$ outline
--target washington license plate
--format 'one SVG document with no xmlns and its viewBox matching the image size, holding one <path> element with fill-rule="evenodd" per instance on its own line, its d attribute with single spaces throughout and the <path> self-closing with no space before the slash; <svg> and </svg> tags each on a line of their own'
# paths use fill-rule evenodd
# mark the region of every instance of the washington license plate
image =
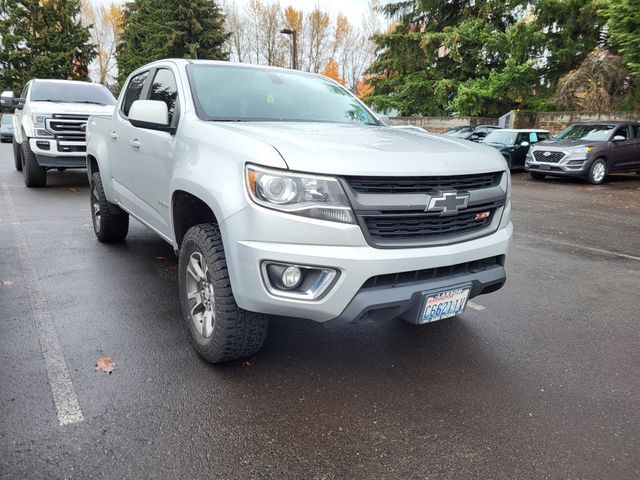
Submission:
<svg viewBox="0 0 640 480">
<path fill-rule="evenodd" d="M 422 315 L 420 319 L 420 323 L 426 323 L 443 319 L 455 316 L 464 312 L 471 288 L 458 288 L 430 295 L 426 298 Z"/>
</svg>

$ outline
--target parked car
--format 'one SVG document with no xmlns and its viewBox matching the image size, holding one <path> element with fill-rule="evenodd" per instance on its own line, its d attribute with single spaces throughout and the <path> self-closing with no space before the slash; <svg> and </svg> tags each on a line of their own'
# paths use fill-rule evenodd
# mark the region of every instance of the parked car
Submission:
<svg viewBox="0 0 640 480">
<path fill-rule="evenodd" d="M 397 125 L 391 127 L 398 130 L 400 130 L 415 133 L 422 134 L 429 133 L 428 130 L 424 129 L 424 128 L 412 125 Z"/>
<path fill-rule="evenodd" d="M 444 132 L 444 135 L 478 142 L 487 136 L 490 132 L 502 128 L 494 125 L 482 125 L 474 126 L 466 125 L 452 128 Z"/>
<path fill-rule="evenodd" d="M 24 88 L 20 98 L 15 97 L 14 92 L 9 91 L 1 93 L 2 107 L 15 109 L 13 120 L 13 156 L 16 170 L 23 172 L 24 183 L 28 187 L 41 187 L 46 185 L 47 170 L 54 168 L 62 171 L 68 168 L 86 168 L 86 142 L 85 135 L 86 123 L 89 115 L 111 115 L 116 101 L 112 94 L 102 85 L 76 81 L 34 79 L 28 82 Z"/>
<path fill-rule="evenodd" d="M 501 155 L 494 148 L 428 135 L 403 134 L 381 123 L 368 108 L 340 84 L 320 75 L 270 67 L 199 60 L 163 60 L 141 67 L 129 76 L 112 117 L 90 117 L 87 132 L 87 156 L 92 220 L 96 236 L 102 242 L 123 241 L 132 215 L 173 246 L 179 257 L 178 278 L 183 317 L 196 351 L 209 362 L 227 361 L 252 354 L 260 348 L 267 332 L 268 314 L 336 323 L 398 317 L 417 325 L 461 314 L 470 298 L 500 289 L 505 281 L 504 261 L 512 231 L 510 216 L 510 174 Z"/>
<path fill-rule="evenodd" d="M 12 142 L 13 138 L 12 114 L 5 113 L 0 119 L 0 142 L 4 143 L 7 142 Z"/>
<path fill-rule="evenodd" d="M 533 146 L 527 156 L 525 168 L 534 179 L 541 179 L 548 175 L 553 176 L 568 176 L 581 178 L 592 184 L 601 184 L 608 173 L 640 172 L 640 123 L 610 122 L 591 122 L 576 124 L 566 128 L 552 139 Z"/>
<path fill-rule="evenodd" d="M 483 139 L 481 143 L 494 147 L 500 151 L 511 170 L 525 168 L 525 159 L 531 145 L 550 139 L 551 135 L 547 130 L 535 129 L 498 129 L 491 132 Z"/>
</svg>

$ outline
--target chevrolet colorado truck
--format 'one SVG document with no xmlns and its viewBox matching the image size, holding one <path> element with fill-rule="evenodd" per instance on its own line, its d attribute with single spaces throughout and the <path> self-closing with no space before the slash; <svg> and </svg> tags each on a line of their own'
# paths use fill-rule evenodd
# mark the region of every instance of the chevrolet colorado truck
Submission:
<svg viewBox="0 0 640 480">
<path fill-rule="evenodd" d="M 366 106 L 339 84 L 322 76 L 284 69 L 220 62 L 181 59 L 157 61 L 133 71 L 124 86 L 112 118 L 90 117 L 87 130 L 87 159 L 93 227 L 101 242 L 121 242 L 127 235 L 130 216 L 138 220 L 171 245 L 179 256 L 178 277 L 182 313 L 194 347 L 206 361 L 216 363 L 251 355 L 262 346 L 271 314 L 334 324 L 399 317 L 417 325 L 462 314 L 469 298 L 499 290 L 505 282 L 505 257 L 512 232 L 510 217 L 510 174 L 503 157 L 495 149 L 462 140 L 429 134 L 419 135 L 385 126 Z"/>
<path fill-rule="evenodd" d="M 61 171 L 70 168 L 86 168 L 86 150 L 85 131 L 87 120 L 90 115 L 111 115 L 116 101 L 110 91 L 101 85 L 78 81 L 34 79 L 28 82 L 24 88 L 20 98 L 16 98 L 12 91 L 2 92 L 2 106 L 8 109 L 15 109 L 13 120 L 13 156 L 16 170 L 22 171 L 26 187 L 42 187 L 46 185 L 47 177 L 47 170 L 56 168 Z"/>
</svg>

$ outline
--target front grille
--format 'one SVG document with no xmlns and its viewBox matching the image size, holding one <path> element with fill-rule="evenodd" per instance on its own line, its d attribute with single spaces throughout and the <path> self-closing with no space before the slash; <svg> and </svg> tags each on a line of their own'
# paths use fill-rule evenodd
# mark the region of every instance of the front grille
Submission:
<svg viewBox="0 0 640 480">
<path fill-rule="evenodd" d="M 85 132 L 88 115 L 54 114 L 52 117 L 45 120 L 45 125 L 48 131 L 54 134 L 55 137 L 60 140 L 71 141 L 86 141 L 86 136 Z"/>
<path fill-rule="evenodd" d="M 544 151 L 533 151 L 534 159 L 539 162 L 550 163 L 558 163 L 566 155 L 562 152 Z"/>
<path fill-rule="evenodd" d="M 406 243 L 419 242 L 427 240 L 436 242 L 456 236 L 481 230 L 491 224 L 496 208 L 481 207 L 451 216 L 441 216 L 437 214 L 415 213 L 390 213 L 375 215 L 363 215 L 362 217 L 372 243 L 379 246 L 391 246 L 400 243 Z M 490 213 L 487 217 L 478 219 L 476 214 L 486 212 Z"/>
<path fill-rule="evenodd" d="M 451 176 L 421 177 L 346 177 L 346 180 L 353 190 L 359 193 L 386 193 L 390 194 L 409 193 L 429 193 L 441 190 L 470 190 L 495 186 L 500 183 L 502 172 L 495 172 L 491 173 Z"/>
<path fill-rule="evenodd" d="M 379 275 L 369 278 L 364 284 L 362 289 L 368 289 L 405 286 L 460 274 L 475 273 L 495 267 L 497 265 L 503 265 L 504 260 L 504 256 L 496 256 L 474 261 L 448 266 L 426 269 L 397 273 Z"/>
</svg>

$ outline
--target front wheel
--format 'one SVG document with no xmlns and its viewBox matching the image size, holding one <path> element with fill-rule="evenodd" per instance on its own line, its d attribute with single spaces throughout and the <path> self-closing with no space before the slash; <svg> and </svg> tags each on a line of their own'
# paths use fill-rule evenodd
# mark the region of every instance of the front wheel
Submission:
<svg viewBox="0 0 640 480">
<path fill-rule="evenodd" d="M 14 136 L 14 139 L 12 140 L 13 154 L 15 169 L 18 171 L 22 171 L 22 162 L 21 149 L 20 144 L 17 143 Z"/>
<path fill-rule="evenodd" d="M 90 189 L 90 205 L 93 225 L 95 234 L 99 241 L 106 243 L 114 243 L 122 241 L 126 238 L 128 232 L 129 222 L 129 215 L 117 206 L 109 203 L 105 196 L 100 174 L 99 172 L 94 172 L 91 178 Z"/>
<path fill-rule="evenodd" d="M 178 274 L 181 303 L 183 316 L 190 334 L 190 339 L 195 349 L 202 358 L 211 363 L 227 362 L 254 354 L 261 348 L 266 337 L 268 326 L 268 316 L 244 310 L 236 304 L 231 287 L 224 249 L 218 226 L 214 224 L 200 224 L 190 228 L 185 235 L 180 250 Z"/>
<path fill-rule="evenodd" d="M 46 185 L 47 177 L 47 173 L 46 169 L 38 164 L 36 156 L 33 152 L 30 147 L 28 138 L 24 138 L 21 146 L 22 160 L 22 169 L 24 182 L 27 187 L 32 188 L 43 187 Z"/>
<path fill-rule="evenodd" d="M 591 165 L 588 171 L 586 179 L 588 183 L 596 185 L 603 183 L 605 179 L 607 172 L 607 167 L 606 162 L 602 159 L 596 159 Z"/>
</svg>

